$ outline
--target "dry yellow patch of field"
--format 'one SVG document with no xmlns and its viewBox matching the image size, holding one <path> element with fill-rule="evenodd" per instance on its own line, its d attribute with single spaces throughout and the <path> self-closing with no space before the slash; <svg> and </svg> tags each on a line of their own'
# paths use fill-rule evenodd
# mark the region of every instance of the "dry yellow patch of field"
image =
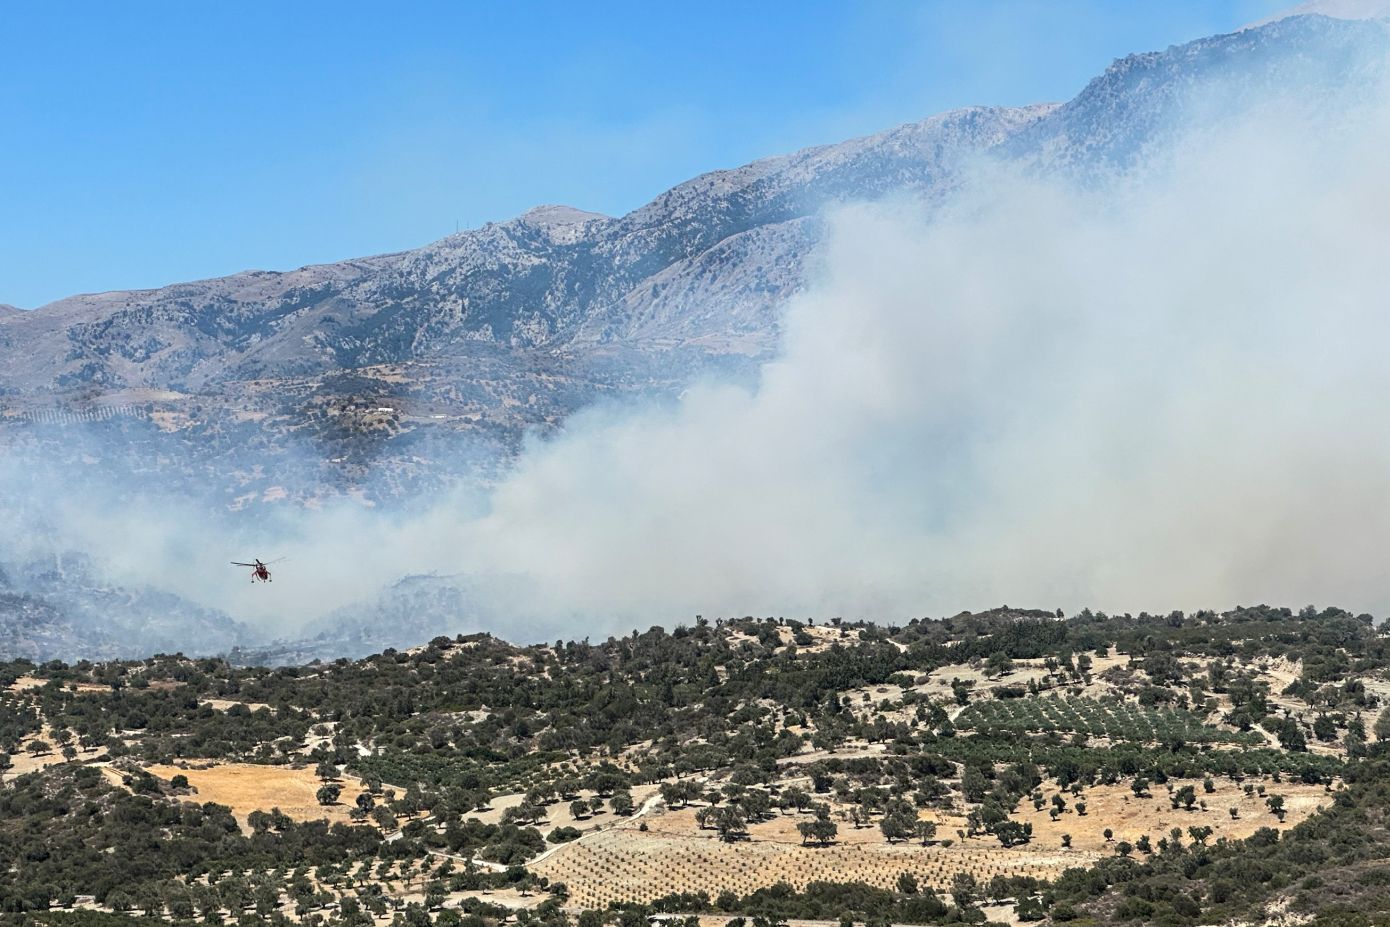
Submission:
<svg viewBox="0 0 1390 927">
<path fill-rule="evenodd" d="M 783 766 L 800 765 L 808 765 L 824 759 L 837 759 L 842 760 L 887 755 L 887 744 L 881 742 L 871 744 L 864 741 L 849 740 L 833 750 L 813 750 L 791 756 L 777 759 L 778 764 Z M 810 781 L 808 777 L 803 777 L 797 784 L 807 785 Z"/>
<path fill-rule="evenodd" d="M 66 762 L 52 730 L 44 726 L 38 734 L 23 740 L 19 752 L 10 756 L 11 765 L 4 775 L 0 775 L 0 781 L 7 781 L 29 773 Z M 36 741 L 43 741 L 49 745 L 48 750 L 40 754 L 35 754 L 24 748 L 29 744 Z"/>
<path fill-rule="evenodd" d="M 796 645 L 800 653 L 818 653 L 826 651 L 837 642 L 846 644 L 853 643 L 852 633 L 832 626 L 805 626 L 799 629 L 812 639 L 812 644 Z M 789 627 L 779 627 L 777 631 L 782 647 L 794 644 L 796 631 Z"/>
<path fill-rule="evenodd" d="M 83 694 L 108 694 L 113 690 L 108 686 L 94 683 L 78 681 L 71 681 L 63 683 L 65 689 Z M 49 680 L 26 675 L 18 678 L 10 687 L 11 691 L 19 692 L 32 690 L 40 688 L 47 684 Z"/>
<path fill-rule="evenodd" d="M 230 807 L 234 815 L 245 826 L 247 816 L 254 811 L 268 811 L 277 808 L 296 821 L 327 819 L 331 823 L 350 823 L 349 812 L 355 805 L 356 798 L 363 790 L 359 780 L 345 776 L 337 783 L 343 787 L 338 804 L 324 807 L 317 802 L 316 793 L 322 784 L 313 769 L 236 763 L 197 766 L 157 765 L 146 767 L 150 773 L 165 781 L 182 773 L 197 792 L 185 799 L 201 803 L 212 802 Z"/>
<path fill-rule="evenodd" d="M 1007 686 L 1025 686 L 1034 681 L 1046 689 L 1062 687 L 1055 676 L 1049 683 L 1045 659 L 1020 659 L 1012 661 L 1014 667 L 1004 675 L 989 675 L 982 660 L 971 664 L 953 664 L 941 667 L 931 672 L 926 683 L 914 687 L 915 691 L 940 701 L 951 702 L 954 698 L 951 684 L 954 679 L 972 685 L 972 700 L 980 700 Z M 1102 697 L 1110 693 L 1110 687 L 1098 679 L 1105 671 L 1127 665 L 1131 657 L 1112 648 L 1105 655 L 1089 654 L 1092 661 L 1090 672 L 1093 682 L 1082 690 L 1088 697 Z M 1069 680 L 1064 686 L 1071 689 L 1075 685 Z"/>
<path fill-rule="evenodd" d="M 1022 686 L 1037 683 L 1043 691 L 1064 689 L 1092 698 L 1102 698 L 1115 695 L 1115 687 L 1099 678 L 1107 670 L 1127 665 L 1130 657 L 1112 648 L 1105 656 L 1092 654 L 1091 683 L 1084 686 L 1068 678 L 1064 683 L 1059 676 L 1049 676 L 1044 659 L 1017 659 L 1007 673 L 995 675 L 988 671 L 984 661 L 946 665 L 918 676 L 919 682 L 905 689 L 893 683 L 848 690 L 843 694 L 848 706 L 861 716 L 877 713 L 883 701 L 893 705 L 900 703 L 908 690 L 946 707 L 949 716 L 955 718 L 964 708 L 955 704 L 952 684 L 957 681 L 970 685 L 971 701 L 978 701 L 992 697 L 1000 688 Z M 883 712 L 889 720 L 911 721 L 914 709 L 905 706 Z"/>
<path fill-rule="evenodd" d="M 475 900 L 516 910 L 533 909 L 550 897 L 548 894 L 535 892 L 522 893 L 514 889 L 496 889 L 492 890 L 476 890 L 452 893 L 448 897 L 444 904 L 445 907 L 459 907 L 464 900 Z M 424 894 L 417 897 L 407 897 L 405 901 L 424 901 Z"/>
<path fill-rule="evenodd" d="M 1267 808 L 1263 795 L 1245 795 L 1241 786 L 1226 779 L 1214 779 L 1215 792 L 1205 794 L 1201 780 L 1184 781 L 1170 780 L 1176 789 L 1193 784 L 1199 799 L 1206 802 L 1206 810 L 1196 807 L 1191 811 L 1173 809 L 1165 786 L 1150 785 L 1150 797 L 1136 797 L 1127 784 L 1088 787 L 1079 798 L 1066 794 L 1067 810 L 1054 822 L 1049 818 L 1052 790 L 1045 790 L 1047 799 L 1042 810 L 1035 810 L 1031 802 L 1022 801 L 1014 818 L 1033 825 L 1033 843 L 1051 847 L 1060 846 L 1061 834 L 1070 834 L 1075 849 L 1112 852 L 1114 844 L 1124 840 L 1133 843 L 1144 834 L 1155 844 L 1175 827 L 1183 830 L 1183 843 L 1189 842 L 1187 827 L 1212 826 L 1212 839 L 1244 839 L 1263 826 L 1283 830 L 1304 820 L 1321 806 L 1330 805 L 1332 798 L 1321 785 L 1250 779 L 1251 784 L 1264 786 L 1267 795 L 1278 794 L 1284 796 L 1286 813 L 1283 823 Z M 1086 816 L 1079 816 L 1073 809 L 1079 800 L 1087 805 Z M 1107 845 L 1103 833 L 1106 828 L 1113 830 L 1113 841 Z M 1235 807 L 1239 816 L 1232 820 L 1228 810 Z"/>
</svg>

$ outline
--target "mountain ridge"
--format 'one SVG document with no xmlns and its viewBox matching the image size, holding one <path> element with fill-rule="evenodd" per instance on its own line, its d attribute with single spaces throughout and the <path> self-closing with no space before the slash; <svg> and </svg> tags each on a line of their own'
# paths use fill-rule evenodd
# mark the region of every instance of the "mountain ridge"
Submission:
<svg viewBox="0 0 1390 927">
<path fill-rule="evenodd" d="M 198 655 L 215 655 L 262 640 L 259 634 L 220 611 L 200 606 L 171 593 L 147 587 L 125 586 L 101 576 L 98 566 L 85 556 L 71 553 L 0 566 L 0 654 L 37 660 L 140 658 L 158 652 L 183 651 Z"/>
<path fill-rule="evenodd" d="M 541 205 L 513 218 L 448 236 L 414 249 L 280 271 L 253 270 L 151 289 L 75 295 L 23 313 L 0 313 L 0 388 L 15 395 L 132 387 L 205 393 L 239 381 L 302 376 L 473 353 L 480 344 L 497 348 L 523 369 L 532 353 L 590 358 L 598 347 L 647 356 L 687 347 L 699 358 L 766 356 L 775 348 L 780 306 L 800 289 L 807 260 L 818 242 L 818 217 L 828 204 L 908 190 L 930 198 L 943 196 L 971 159 L 998 155 L 1051 169 L 1127 164 L 1160 134 L 1175 112 L 1221 82 L 1244 97 L 1290 85 L 1322 97 L 1346 81 L 1364 81 L 1384 66 L 1363 53 L 1386 39 L 1376 23 L 1306 15 L 1119 59 L 1066 103 L 958 109 L 866 136 L 696 175 L 619 218 L 566 206 Z"/>
<path fill-rule="evenodd" d="M 153 288 L 74 295 L 22 313 L 0 312 L 0 355 L 9 362 L 0 384 L 13 391 L 66 390 L 84 384 L 203 390 L 227 380 L 324 372 L 376 363 L 402 363 L 477 341 L 512 350 L 566 351 L 578 344 L 652 338 L 691 342 L 721 333 L 712 325 L 678 325 L 675 311 L 646 311 L 659 304 L 657 282 L 698 278 L 719 258 L 740 268 L 753 256 L 737 236 L 766 229 L 766 258 L 720 292 L 737 297 L 723 322 L 726 330 L 761 333 L 753 352 L 767 352 L 775 339 L 776 309 L 797 287 L 764 271 L 788 258 L 799 267 L 815 242 L 814 229 L 769 229 L 784 222 L 812 220 L 826 204 L 845 198 L 871 198 L 902 188 L 940 194 L 964 159 L 990 152 L 1075 164 L 1132 155 L 1191 90 L 1171 73 L 1176 63 L 1191 65 L 1187 78 L 1229 77 L 1244 67 L 1259 88 L 1325 59 L 1307 75 L 1323 86 L 1341 72 L 1371 23 L 1300 14 L 1254 28 L 1119 59 L 1066 103 L 1011 107 L 966 107 L 862 137 L 696 175 L 620 218 L 566 206 L 546 205 L 411 249 L 280 271 L 256 270 Z M 1282 54 L 1299 42 L 1322 42 L 1334 53 L 1319 57 Z M 691 310 L 693 288 L 687 286 L 677 309 Z"/>
<path fill-rule="evenodd" d="M 585 325 L 586 313 L 608 315 L 653 277 L 756 227 L 810 217 L 828 196 L 887 192 L 906 180 L 912 157 L 924 149 L 967 142 L 995 143 L 1017 113 L 1028 122 L 1051 107 L 980 108 L 955 111 L 877 134 L 698 175 L 622 217 L 613 218 L 568 207 L 540 206 L 509 220 L 494 222 L 406 251 L 279 271 L 250 271 L 144 290 L 69 296 L 9 320 L 11 344 L 64 334 L 74 345 L 69 351 L 39 351 L 36 360 L 61 354 L 66 371 L 45 377 L 30 365 L 38 386 L 64 387 L 88 379 L 100 385 L 202 389 L 219 379 L 202 358 L 214 343 L 224 351 L 243 351 L 251 363 L 229 374 L 263 373 L 244 369 L 264 360 L 274 374 L 291 374 L 412 359 L 439 347 L 436 335 L 449 334 L 446 344 L 476 340 L 524 350 L 564 348 L 567 336 Z M 193 353 L 128 335 L 126 327 L 156 328 L 163 321 L 191 327 L 212 338 Z M 867 188 L 864 179 L 834 176 L 872 157 L 896 158 L 888 173 Z M 403 302 L 418 313 L 424 300 L 431 302 L 425 318 L 412 317 L 413 337 L 402 341 L 396 320 L 375 317 Z M 258 342 L 269 335 L 322 348 L 315 357 L 268 350 Z M 247 314 L 250 306 L 261 307 L 249 333 L 218 324 Z M 322 330 L 357 323 L 362 334 L 332 343 Z M 20 382 L 25 364 L 10 364 L 9 385 L 20 390 L 36 384 Z M 605 276 L 591 280 L 582 264 L 602 263 Z M 808 195 L 800 187 L 820 180 L 830 189 Z M 765 304 L 748 307 L 763 314 L 757 327 L 771 328 Z M 374 337 L 384 342 L 363 352 L 361 343 Z"/>
<path fill-rule="evenodd" d="M 326 499 L 403 506 L 461 484 L 485 490 L 520 452 L 529 436 L 552 434 L 576 411 L 601 400 L 672 398 L 696 378 L 716 376 L 753 383 L 778 344 L 781 307 L 805 287 L 818 252 L 826 206 L 906 192 L 930 205 L 948 198 L 979 159 L 999 158 L 1022 170 L 1085 176 L 1125 170 L 1168 131 L 1175 116 L 1196 99 L 1224 102 L 1203 115 L 1218 121 L 1272 92 L 1292 101 L 1345 107 L 1385 76 L 1390 41 L 1383 24 L 1300 15 L 1264 26 L 1119 59 L 1066 103 L 959 109 L 872 135 L 700 174 L 618 218 L 552 203 L 406 251 L 278 272 L 252 271 L 149 290 L 80 295 L 28 312 L 0 312 L 0 445 L 15 462 L 9 488 L 18 500 L 134 486 L 186 494 L 231 517 L 254 519 L 271 507 L 312 506 Z M 394 602 L 363 602 L 351 618 L 366 628 Z M 457 618 L 468 598 L 440 583 L 437 599 Z"/>
</svg>

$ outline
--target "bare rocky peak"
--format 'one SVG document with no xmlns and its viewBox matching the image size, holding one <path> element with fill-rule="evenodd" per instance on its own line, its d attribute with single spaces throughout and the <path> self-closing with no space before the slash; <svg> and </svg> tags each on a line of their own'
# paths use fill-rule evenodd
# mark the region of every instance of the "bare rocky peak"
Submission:
<svg viewBox="0 0 1390 927">
<path fill-rule="evenodd" d="M 603 214 L 583 210 L 563 204 L 544 204 L 533 207 L 516 219 L 536 225 L 570 225 L 608 217 Z"/>
<path fill-rule="evenodd" d="M 1380 23 L 1358 22 L 1315 15 L 1280 18 L 1264 26 L 1201 39 L 1161 51 L 1134 54 L 1118 59 L 1074 98 L 1001 144 L 1001 154 L 1054 170 L 1078 171 L 1087 178 L 1125 169 L 1139 161 L 1152 146 L 1167 139 L 1175 126 L 1197 129 L 1218 124 L 1275 102 L 1289 111 L 1327 118 L 1367 100 L 1369 88 L 1378 88 L 1387 72 L 1390 35 Z"/>
<path fill-rule="evenodd" d="M 1390 0 L 1310 0 L 1247 25 L 1246 29 L 1257 28 L 1280 20 L 1298 16 L 1317 15 L 1335 19 L 1354 20 L 1390 19 Z"/>
<path fill-rule="evenodd" d="M 600 213 L 591 212 L 564 205 L 541 205 L 527 211 L 509 222 L 542 230 L 556 243 L 574 243 L 592 232 L 592 224 L 611 222 L 612 218 Z"/>
</svg>

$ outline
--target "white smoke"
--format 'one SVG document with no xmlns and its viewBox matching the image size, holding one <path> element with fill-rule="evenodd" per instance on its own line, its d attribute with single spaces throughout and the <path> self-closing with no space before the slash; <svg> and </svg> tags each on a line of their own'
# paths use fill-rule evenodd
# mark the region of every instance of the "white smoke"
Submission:
<svg viewBox="0 0 1390 927">
<path fill-rule="evenodd" d="M 1128 611 L 1317 602 L 1380 613 L 1390 598 L 1381 552 L 1390 544 L 1390 426 L 1383 409 L 1390 382 L 1383 345 L 1390 343 L 1390 173 L 1384 157 L 1390 135 L 1379 112 L 1362 109 L 1310 130 L 1306 118 L 1281 112 L 1187 137 L 1134 174 L 1086 185 L 983 164 L 945 208 L 901 200 L 846 206 L 833 213 L 813 284 L 786 312 L 782 349 L 753 389 L 702 383 L 673 404 L 594 408 L 573 417 L 556 438 L 533 443 L 489 496 L 452 498 L 411 519 L 339 507 L 212 539 L 196 514 L 153 513 L 131 532 L 129 508 L 103 519 L 85 511 L 68 519 L 77 534 L 126 569 L 289 634 L 290 626 L 365 596 L 407 572 L 465 574 L 486 593 L 476 623 L 516 640 L 582 636 L 689 620 L 694 614 L 901 618 L 1001 605 Z M 290 555 L 273 588 L 254 589 L 222 560 Z"/>
<path fill-rule="evenodd" d="M 550 600 L 622 627 L 640 617 L 665 622 L 697 613 L 910 616 L 1000 604 L 1139 610 L 1316 601 L 1375 611 L 1390 601 L 1382 553 L 1390 539 L 1390 423 L 1380 411 L 1390 383 L 1383 348 L 1390 333 L 1390 182 L 1383 124 L 1361 111 L 1334 136 L 1311 136 L 1285 114 L 1189 139 L 1147 172 L 1095 190 L 983 170 L 944 214 L 929 216 L 909 202 L 849 207 L 832 216 L 822 278 L 786 315 L 784 349 L 753 392 L 715 386 L 696 388 L 674 409 L 578 416 L 559 439 L 532 449 L 494 495 L 490 515 L 462 531 L 471 562 L 532 576 Z"/>
</svg>

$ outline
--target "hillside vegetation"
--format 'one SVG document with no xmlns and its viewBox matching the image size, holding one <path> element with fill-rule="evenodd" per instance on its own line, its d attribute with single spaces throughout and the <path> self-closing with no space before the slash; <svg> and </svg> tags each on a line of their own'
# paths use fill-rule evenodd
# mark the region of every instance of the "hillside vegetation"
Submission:
<svg viewBox="0 0 1390 927">
<path fill-rule="evenodd" d="M 1221 614 L 1112 616 L 1004 610 L 894 626 L 745 619 L 639 632 L 606 641 L 518 647 L 484 635 L 436 639 L 418 649 L 274 670 L 172 656 L 114 663 L 1 663 L 0 911 L 17 924 L 124 925 L 146 918 L 217 924 L 640 924 L 650 917 L 932 924 L 991 921 L 1089 924 L 1384 923 L 1390 892 L 1389 642 L 1366 615 L 1257 607 Z"/>
</svg>

